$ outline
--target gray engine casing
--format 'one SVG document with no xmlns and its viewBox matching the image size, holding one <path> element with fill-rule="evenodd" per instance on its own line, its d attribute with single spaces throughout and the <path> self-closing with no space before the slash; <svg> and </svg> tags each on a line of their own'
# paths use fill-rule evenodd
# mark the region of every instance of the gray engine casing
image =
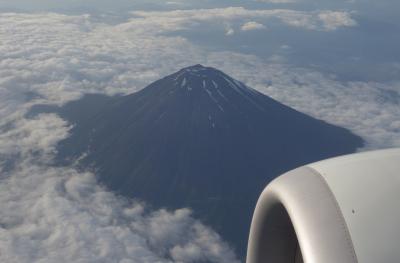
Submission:
<svg viewBox="0 0 400 263">
<path fill-rule="evenodd" d="M 379 262 L 390 263 L 400 263 L 400 148 L 380 151 L 349 155 L 331 159 L 304 166 L 289 172 L 277 178 L 267 186 L 259 198 L 253 217 L 248 244 L 247 263 L 297 263 L 301 262 L 310 263 L 375 263 Z"/>
</svg>

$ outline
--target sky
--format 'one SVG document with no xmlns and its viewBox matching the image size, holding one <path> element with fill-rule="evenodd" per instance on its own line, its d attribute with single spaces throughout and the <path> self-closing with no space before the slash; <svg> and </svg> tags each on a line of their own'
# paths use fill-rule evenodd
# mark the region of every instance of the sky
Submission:
<svg viewBox="0 0 400 263">
<path fill-rule="evenodd" d="M 152 82 L 183 67 L 199 64 L 216 67 L 249 86 L 283 103 L 312 116 L 346 128 L 364 138 L 366 145 L 359 151 L 396 147 L 400 147 L 400 51 L 399 16 L 400 2 L 393 0 L 374 1 L 364 0 L 313 1 L 309 0 L 166 1 L 90 0 L 85 1 L 67 0 L 0 0 L 0 262 L 188 262 L 208 261 L 217 262 L 238 262 L 237 257 L 228 243 L 214 231 L 192 216 L 190 209 L 184 208 L 175 211 L 155 210 L 141 200 L 126 200 L 101 186 L 93 173 L 79 171 L 73 167 L 54 167 L 53 162 L 57 142 L 67 137 L 72 125 L 54 114 L 42 114 L 32 119 L 26 115 L 30 107 L 37 104 L 61 104 L 78 99 L 86 93 L 127 94 L 140 90 Z"/>
</svg>

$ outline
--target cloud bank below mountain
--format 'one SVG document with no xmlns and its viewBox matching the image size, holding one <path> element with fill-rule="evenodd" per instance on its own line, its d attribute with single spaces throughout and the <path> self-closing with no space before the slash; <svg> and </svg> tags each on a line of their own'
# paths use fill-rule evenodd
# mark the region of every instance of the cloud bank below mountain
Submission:
<svg viewBox="0 0 400 263">
<path fill-rule="evenodd" d="M 125 200 L 106 190 L 97 183 L 94 174 L 87 172 L 79 172 L 72 167 L 52 167 L 49 162 L 56 142 L 68 135 L 68 124 L 54 114 L 42 114 L 32 119 L 20 119 L 15 121 L 12 128 L 0 136 L 1 153 L 3 157 L 11 155 L 17 163 L 12 168 L 1 172 L 0 191 L 0 259 L 4 262 L 173 262 L 238 262 L 233 251 L 229 247 L 214 231 L 192 217 L 189 209 L 183 209 L 172 211 L 161 210 L 155 211 L 147 210 L 144 204 L 133 200 Z"/>
</svg>

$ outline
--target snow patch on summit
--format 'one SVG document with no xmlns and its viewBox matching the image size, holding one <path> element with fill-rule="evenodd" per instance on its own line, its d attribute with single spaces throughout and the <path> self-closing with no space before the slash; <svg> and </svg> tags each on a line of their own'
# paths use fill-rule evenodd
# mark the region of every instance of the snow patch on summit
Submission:
<svg viewBox="0 0 400 263">
<path fill-rule="evenodd" d="M 224 112 L 224 110 L 222 106 L 220 104 L 218 100 L 219 99 L 216 99 L 210 90 L 208 90 L 205 86 L 204 89 L 208 95 L 215 103 L 222 112 Z"/>
<path fill-rule="evenodd" d="M 188 91 L 191 91 L 195 89 L 201 89 L 205 91 L 210 99 L 214 102 L 221 111 L 221 112 L 225 112 L 223 105 L 233 100 L 229 98 L 231 95 L 230 89 L 233 89 L 235 92 L 248 101 L 260 110 L 264 110 L 253 97 L 257 93 L 240 82 L 215 69 L 198 65 L 195 66 L 184 68 L 174 75 L 175 84 L 179 87 L 184 88 Z"/>
<path fill-rule="evenodd" d="M 226 101 L 228 102 L 229 101 L 226 97 L 220 90 L 218 85 L 213 79 L 212 81 L 213 85 L 215 89 L 219 95 L 221 97 Z"/>
</svg>

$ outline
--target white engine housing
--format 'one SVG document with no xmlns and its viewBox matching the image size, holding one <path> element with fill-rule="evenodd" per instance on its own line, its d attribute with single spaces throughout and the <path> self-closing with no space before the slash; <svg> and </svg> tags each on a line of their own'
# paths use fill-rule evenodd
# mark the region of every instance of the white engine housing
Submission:
<svg viewBox="0 0 400 263">
<path fill-rule="evenodd" d="M 247 257 L 247 263 L 293 263 L 297 262 L 316 263 L 376 263 L 380 262 L 389 263 L 400 263 L 400 148 L 380 151 L 349 155 L 315 163 L 291 171 L 277 178 L 266 187 L 259 199 L 254 213 L 250 232 Z"/>
</svg>

